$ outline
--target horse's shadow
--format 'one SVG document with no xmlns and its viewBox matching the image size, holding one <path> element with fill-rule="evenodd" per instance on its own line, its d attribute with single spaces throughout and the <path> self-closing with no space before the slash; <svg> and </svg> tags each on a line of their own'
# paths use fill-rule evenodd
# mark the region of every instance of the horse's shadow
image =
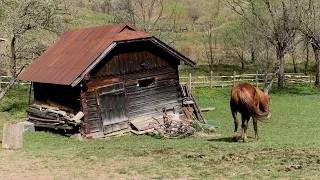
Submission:
<svg viewBox="0 0 320 180">
<path fill-rule="evenodd" d="M 206 141 L 215 142 L 231 142 L 229 143 L 233 142 L 232 143 L 234 142 L 232 138 L 233 137 L 223 137 L 221 138 L 217 138 L 209 139 Z"/>
<path fill-rule="evenodd" d="M 214 142 L 221 142 L 236 143 L 233 141 L 233 137 L 223 137 L 221 138 L 217 138 L 207 139 L 207 141 Z M 241 136 L 239 136 L 238 139 L 239 140 L 235 142 L 242 142 Z M 248 139 L 255 139 L 254 137 L 250 137 L 249 135 Z"/>
</svg>

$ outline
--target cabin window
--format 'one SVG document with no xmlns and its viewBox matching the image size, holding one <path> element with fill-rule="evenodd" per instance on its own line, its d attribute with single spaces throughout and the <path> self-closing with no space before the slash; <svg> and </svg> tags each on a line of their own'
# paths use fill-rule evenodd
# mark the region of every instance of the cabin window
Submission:
<svg viewBox="0 0 320 180">
<path fill-rule="evenodd" d="M 155 78 L 149 78 L 147 79 L 139 80 L 137 86 L 140 87 L 149 87 L 155 84 Z"/>
</svg>

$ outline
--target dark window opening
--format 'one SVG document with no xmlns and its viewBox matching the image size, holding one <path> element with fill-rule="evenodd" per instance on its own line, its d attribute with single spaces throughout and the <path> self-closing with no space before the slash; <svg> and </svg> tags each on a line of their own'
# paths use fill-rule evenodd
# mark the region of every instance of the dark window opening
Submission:
<svg viewBox="0 0 320 180">
<path fill-rule="evenodd" d="M 138 82 L 138 86 L 141 87 L 149 87 L 153 85 L 154 85 L 155 81 L 155 78 L 148 78 L 150 79 L 139 80 Z"/>
</svg>

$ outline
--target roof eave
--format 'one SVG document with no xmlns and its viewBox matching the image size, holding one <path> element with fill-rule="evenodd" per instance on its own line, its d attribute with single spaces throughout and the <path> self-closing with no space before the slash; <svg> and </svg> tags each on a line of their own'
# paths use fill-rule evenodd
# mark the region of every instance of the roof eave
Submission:
<svg viewBox="0 0 320 180">
<path fill-rule="evenodd" d="M 111 50 L 119 44 L 131 42 L 144 41 L 150 41 L 161 48 L 165 49 L 168 52 L 175 57 L 180 60 L 179 65 L 188 65 L 193 67 L 197 64 L 191 60 L 175 50 L 158 39 L 154 37 L 147 37 L 149 38 L 134 39 L 122 41 L 115 41 L 108 46 L 108 48 L 103 51 L 96 60 L 92 61 L 94 62 L 88 66 L 71 84 L 72 87 L 74 87 L 78 85 L 84 77 L 87 74 L 98 64 L 99 64 L 104 57 L 111 52 Z"/>
<path fill-rule="evenodd" d="M 115 47 L 117 43 L 115 42 L 112 43 L 100 54 L 98 58 L 91 63 L 76 79 L 71 83 L 71 86 L 74 87 L 83 79 L 85 75 L 89 73 L 105 56 Z"/>
<path fill-rule="evenodd" d="M 196 63 L 183 55 L 174 49 L 167 45 L 165 43 L 158 39 L 154 37 L 152 37 L 151 39 L 151 43 L 152 42 L 158 46 L 164 49 L 172 55 L 179 59 L 180 61 L 180 65 L 188 65 L 192 67 L 195 67 Z"/>
</svg>

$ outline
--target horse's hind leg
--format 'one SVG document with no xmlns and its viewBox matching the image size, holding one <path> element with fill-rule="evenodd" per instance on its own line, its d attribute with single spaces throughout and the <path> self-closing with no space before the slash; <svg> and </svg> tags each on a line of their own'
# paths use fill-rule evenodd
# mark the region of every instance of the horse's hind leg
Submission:
<svg viewBox="0 0 320 180">
<path fill-rule="evenodd" d="M 234 124 L 235 126 L 233 138 L 233 141 L 236 142 L 238 141 L 238 131 L 237 133 L 238 126 L 238 122 L 237 111 L 232 110 L 232 115 L 234 119 Z"/>
<path fill-rule="evenodd" d="M 248 142 L 248 139 L 246 134 L 248 126 L 249 118 L 250 120 L 250 115 L 244 114 L 242 114 L 242 136 L 243 142 Z"/>
<path fill-rule="evenodd" d="M 258 140 L 260 139 L 258 135 L 258 129 L 257 125 L 258 121 L 257 120 L 253 118 L 254 134 L 255 132 L 255 139 Z"/>
</svg>

